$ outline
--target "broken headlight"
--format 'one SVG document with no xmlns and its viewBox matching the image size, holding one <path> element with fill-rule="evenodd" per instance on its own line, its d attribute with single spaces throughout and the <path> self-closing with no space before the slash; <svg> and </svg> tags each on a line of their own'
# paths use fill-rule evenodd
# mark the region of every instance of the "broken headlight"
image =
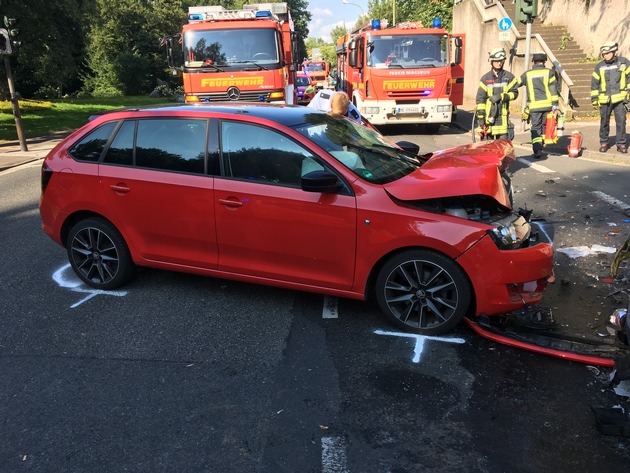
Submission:
<svg viewBox="0 0 630 473">
<path fill-rule="evenodd" d="M 499 249 L 506 250 L 519 248 L 525 245 L 529 240 L 531 232 L 531 226 L 524 216 L 520 216 L 511 222 L 514 216 L 510 215 L 509 217 L 495 222 L 495 228 L 487 231 Z"/>
</svg>

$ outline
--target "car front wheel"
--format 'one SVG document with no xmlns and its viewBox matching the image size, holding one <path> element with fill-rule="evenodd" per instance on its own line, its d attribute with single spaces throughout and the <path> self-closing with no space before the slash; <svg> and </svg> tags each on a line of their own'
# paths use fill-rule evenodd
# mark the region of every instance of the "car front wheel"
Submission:
<svg viewBox="0 0 630 473">
<path fill-rule="evenodd" d="M 122 236 L 114 226 L 105 220 L 96 218 L 90 218 L 79 222 L 73 226 L 69 234 L 66 247 L 71 266 L 80 278 L 87 284 L 95 288 L 103 290 L 109 290 L 119 287 L 128 281 L 134 272 L 134 265 L 128 248 Z"/>
<path fill-rule="evenodd" d="M 409 250 L 394 256 L 384 264 L 378 275 L 376 283 L 376 295 L 380 308 L 395 325 L 407 331 L 431 335 L 443 333 L 453 328 L 461 321 L 468 309 L 471 299 L 471 286 L 463 270 L 449 258 L 441 254 L 428 250 Z"/>
</svg>

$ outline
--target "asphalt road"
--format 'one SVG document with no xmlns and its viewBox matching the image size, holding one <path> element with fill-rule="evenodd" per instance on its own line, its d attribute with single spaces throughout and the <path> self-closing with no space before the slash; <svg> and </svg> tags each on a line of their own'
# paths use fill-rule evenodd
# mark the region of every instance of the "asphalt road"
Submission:
<svg viewBox="0 0 630 473">
<path fill-rule="evenodd" d="M 64 250 L 49 240 L 38 227 L 39 167 L 36 163 L 0 173 L 0 244 L 3 249 L 0 267 L 0 471 L 137 472 L 524 472 L 625 471 L 630 463 L 630 439 L 599 434 L 590 407 L 630 406 L 627 398 L 618 396 L 607 381 L 610 372 L 501 346 L 481 338 L 462 326 L 443 338 L 409 337 L 388 325 L 373 302 L 327 299 L 322 296 L 161 271 L 142 270 L 130 284 L 118 291 L 99 293 L 81 285 L 68 267 Z M 624 186 L 630 169 L 582 161 L 583 168 L 560 157 L 533 166 L 522 160 L 513 170 L 517 205 L 536 207 L 536 216 L 551 222 L 558 245 L 569 246 L 595 241 L 611 245 L 622 238 L 611 233 L 610 222 L 627 232 L 622 212 L 591 192 L 602 190 L 627 203 Z M 556 257 L 570 284 L 553 284 L 548 292 L 558 312 L 567 317 L 578 308 L 582 316 L 569 322 L 584 330 L 596 330 L 616 303 L 606 295 L 614 289 L 587 274 L 605 275 L 605 258 L 570 260 L 561 253 Z M 470 138 L 450 128 L 433 137 L 414 130 L 407 136 L 390 136 L 419 142 L 424 150 L 443 148 Z"/>
</svg>

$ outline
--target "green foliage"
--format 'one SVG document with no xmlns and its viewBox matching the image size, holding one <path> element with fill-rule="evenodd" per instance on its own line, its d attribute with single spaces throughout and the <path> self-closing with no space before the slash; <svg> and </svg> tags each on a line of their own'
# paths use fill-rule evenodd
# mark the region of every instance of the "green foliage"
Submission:
<svg viewBox="0 0 630 473">
<path fill-rule="evenodd" d="M 331 36 L 333 45 L 336 44 L 337 40 L 341 37 L 345 35 L 347 32 L 344 26 L 343 26 L 337 25 L 339 26 L 335 26 L 331 32 Z"/>
<path fill-rule="evenodd" d="M 136 96 L 134 97 L 93 98 L 78 99 L 78 98 L 44 101 L 20 100 L 19 104 L 22 115 L 23 126 L 26 138 L 44 136 L 56 132 L 74 130 L 87 122 L 90 115 L 114 109 L 168 103 L 170 99 L 164 98 L 153 98 L 146 96 Z M 0 101 L 0 111 L 5 112 L 0 114 L 0 142 L 10 140 L 16 140 L 17 136 L 11 103 L 7 101 Z"/>
<path fill-rule="evenodd" d="M 87 62 L 90 71 L 84 77 L 85 89 L 95 96 L 112 96 L 150 93 L 158 79 L 167 76 L 164 51 L 160 49 L 159 38 L 166 34 L 180 31 L 186 17 L 186 11 L 181 0 L 155 0 L 148 2 L 133 0 L 96 0 L 95 10 L 99 21 L 93 23 L 88 35 Z"/>
<path fill-rule="evenodd" d="M 430 27 L 435 17 L 442 18 L 443 27 L 450 31 L 452 27 L 452 18 L 453 0 L 396 0 L 396 6 L 395 10 L 396 14 L 395 22 L 396 24 L 407 21 L 420 22 L 426 27 Z M 387 19 L 389 25 L 393 25 L 393 16 L 394 10 L 392 0 L 368 0 L 368 7 L 370 18 Z"/>
</svg>

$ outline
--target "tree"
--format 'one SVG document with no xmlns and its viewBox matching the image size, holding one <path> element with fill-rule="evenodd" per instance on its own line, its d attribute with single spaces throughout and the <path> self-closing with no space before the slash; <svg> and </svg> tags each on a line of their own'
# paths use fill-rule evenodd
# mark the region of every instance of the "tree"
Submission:
<svg viewBox="0 0 630 473">
<path fill-rule="evenodd" d="M 81 84 L 78 78 L 82 69 L 85 47 L 83 21 L 83 15 L 86 10 L 85 2 L 81 0 L 57 0 L 53 2 L 45 0 L 3 0 L 2 5 L 2 13 L 19 21 L 21 47 L 18 55 L 10 59 L 14 62 L 13 72 L 17 89 L 23 97 L 38 96 L 55 97 L 80 88 Z"/>
<path fill-rule="evenodd" d="M 331 32 L 332 43 L 335 44 L 340 37 L 344 36 L 347 32 L 344 26 L 340 25 L 336 25 Z"/>
<path fill-rule="evenodd" d="M 90 72 L 84 78 L 86 89 L 95 95 L 103 96 L 114 95 L 132 95 L 148 93 L 156 85 L 156 79 L 166 75 L 164 51 L 160 49 L 159 38 L 168 33 L 180 31 L 183 24 L 186 20 L 186 14 L 181 0 L 96 0 L 96 16 L 99 20 L 92 23 L 88 36 L 87 62 Z"/>
<path fill-rule="evenodd" d="M 442 18 L 444 28 L 450 30 L 452 26 L 452 18 L 453 0 L 369 0 L 368 5 L 369 17 L 374 18 L 387 19 L 389 25 L 393 25 L 393 14 L 394 10 L 392 1 L 395 1 L 396 15 L 396 24 L 407 21 L 420 22 L 426 27 L 430 27 L 435 17 Z"/>
</svg>

